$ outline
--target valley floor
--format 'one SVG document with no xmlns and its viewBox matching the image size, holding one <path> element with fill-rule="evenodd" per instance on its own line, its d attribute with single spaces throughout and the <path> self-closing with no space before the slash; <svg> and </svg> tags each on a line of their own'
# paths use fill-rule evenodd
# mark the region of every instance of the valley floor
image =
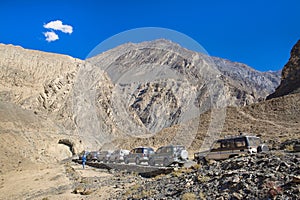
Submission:
<svg viewBox="0 0 300 200">
<path fill-rule="evenodd" d="M 134 173 L 119 172 L 112 170 L 98 169 L 88 166 L 84 170 L 80 164 L 74 163 L 69 160 L 62 163 L 42 165 L 33 165 L 1 175 L 0 190 L 0 199 L 42 199 L 44 200 L 93 199 L 202 199 L 297 199 L 300 195 L 300 153 L 288 153 L 281 151 L 275 151 L 267 154 L 263 154 L 232 158 L 221 162 L 212 161 L 205 165 L 196 165 L 190 168 L 183 168 L 166 175 L 161 175 L 151 178 L 144 178 Z"/>
</svg>

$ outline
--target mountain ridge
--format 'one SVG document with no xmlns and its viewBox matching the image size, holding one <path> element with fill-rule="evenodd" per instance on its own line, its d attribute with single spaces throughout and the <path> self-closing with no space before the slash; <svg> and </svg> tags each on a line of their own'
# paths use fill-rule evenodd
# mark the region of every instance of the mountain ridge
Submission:
<svg viewBox="0 0 300 200">
<path fill-rule="evenodd" d="M 150 146 L 156 148 L 163 145 L 174 144 L 185 144 L 192 158 L 193 152 L 207 148 L 212 140 L 228 135 L 235 135 L 241 132 L 257 135 L 272 149 L 278 149 L 281 142 L 293 139 L 299 139 L 300 129 L 300 93 L 292 94 L 264 101 L 264 94 L 273 89 L 279 80 L 277 75 L 250 70 L 242 64 L 235 64 L 228 66 L 229 61 L 214 59 L 217 63 L 210 72 L 207 67 L 214 58 L 203 60 L 197 54 L 175 47 L 175 51 L 170 44 L 171 53 L 163 49 L 152 51 L 153 48 L 132 51 L 133 45 L 128 45 L 103 53 L 97 61 L 105 70 L 95 66 L 90 62 L 62 55 L 32 51 L 11 46 L 0 45 L 0 193 L 0 199 L 43 199 L 82 199 L 81 194 L 87 194 L 89 199 L 110 198 L 118 198 L 136 191 L 136 183 L 144 184 L 147 179 L 120 172 L 98 170 L 88 166 L 83 171 L 81 165 L 73 163 L 70 158 L 83 150 L 92 151 L 102 149 L 112 150 L 120 148 L 129 149 L 139 146 Z M 299 177 L 289 175 L 289 165 L 297 164 L 297 158 L 288 152 L 290 159 L 286 159 L 285 153 L 276 151 L 269 154 L 232 159 L 225 162 L 208 163 L 215 165 L 217 171 L 221 165 L 227 169 L 215 173 L 207 172 L 211 179 L 219 179 L 231 184 L 236 178 L 236 172 L 229 178 L 227 172 L 235 171 L 237 164 L 248 165 L 244 160 L 250 159 L 256 171 L 247 187 L 252 187 L 253 195 L 257 195 L 257 181 L 255 177 L 261 178 L 262 184 L 270 180 L 270 174 L 265 173 L 265 165 L 258 164 L 262 161 L 277 170 L 278 164 L 283 163 L 277 174 L 285 173 L 288 177 L 284 183 L 285 194 L 297 195 L 297 182 L 291 188 L 292 180 L 299 181 Z M 193 186 L 192 179 L 181 181 L 182 177 L 195 177 L 200 187 L 204 186 L 203 181 L 208 177 L 198 176 L 198 165 L 190 169 L 183 169 L 166 176 L 156 176 L 158 183 L 151 181 L 154 189 L 161 186 L 160 182 L 168 182 L 170 175 L 177 180 L 166 187 L 173 190 L 177 183 Z M 114 70 L 118 73 L 113 81 L 110 76 Z M 212 194 L 219 191 L 215 188 L 204 194 Z M 170 190 L 166 190 L 166 198 L 170 197 Z M 195 64 L 204 64 L 200 70 Z M 267 195 L 269 189 L 261 192 Z M 248 80 L 240 80 L 246 75 Z M 240 198 L 238 194 L 233 192 L 234 196 Z M 123 51 L 117 58 L 118 51 Z"/>
<path fill-rule="evenodd" d="M 221 88 L 213 88 L 215 82 L 210 83 L 204 78 L 199 81 L 205 84 L 196 87 L 198 74 L 192 72 L 199 70 L 192 63 L 196 61 L 200 63 L 209 63 L 216 58 L 205 60 L 198 59 L 206 56 L 179 47 L 181 46 L 165 40 L 159 48 L 161 55 L 151 50 L 161 41 L 155 41 L 149 45 L 145 42 L 141 44 L 127 44 L 100 54 L 106 58 L 99 61 L 101 65 L 106 62 L 133 63 L 146 62 L 146 66 L 151 68 L 147 63 L 153 63 L 157 67 L 170 65 L 172 68 L 162 67 L 167 71 L 157 70 L 166 74 L 162 77 L 169 78 L 169 71 L 173 77 L 170 82 L 145 82 L 130 90 L 130 85 L 124 86 L 120 85 L 116 88 L 116 82 L 109 80 L 109 70 L 103 71 L 98 67 L 94 67 L 93 63 L 63 55 L 41 52 L 34 50 L 27 50 L 21 47 L 14 47 L 10 45 L 0 45 L 1 56 L 0 60 L 1 72 L 0 93 L 1 101 L 10 102 L 23 109 L 29 110 L 39 117 L 46 118 L 54 123 L 57 131 L 62 133 L 61 139 L 68 138 L 80 146 L 79 140 L 88 148 L 99 147 L 108 141 L 112 141 L 117 138 L 130 136 L 130 134 L 148 136 L 168 127 L 173 126 L 179 123 L 188 121 L 198 114 L 206 111 L 212 104 L 213 95 L 208 91 L 212 89 L 217 91 Z M 231 106 L 250 104 L 253 100 L 260 101 L 255 95 L 242 89 L 234 90 L 236 83 L 228 76 L 224 76 L 217 70 L 213 72 L 205 73 L 210 77 L 219 76 L 229 83 L 223 93 L 218 94 L 217 98 L 225 100 L 229 96 L 233 94 L 240 96 L 242 104 L 230 99 Z M 140 59 L 136 62 L 125 57 L 115 57 L 114 52 L 122 51 L 123 56 L 127 48 L 129 58 L 136 56 Z M 249 76 L 256 76 L 258 72 L 245 65 L 235 63 L 235 68 L 244 67 L 245 71 L 250 70 Z M 132 47 L 140 46 L 148 46 L 140 54 L 132 54 Z M 120 92 L 125 89 L 129 94 L 133 94 L 129 99 L 120 97 Z M 88 103 L 92 103 L 94 112 L 85 115 Z M 91 102 L 86 102 L 87 97 L 90 93 L 94 95 Z M 243 73 L 237 70 L 237 77 L 242 77 Z M 185 78 L 173 79 L 182 75 L 186 74 Z M 116 102 L 115 99 L 124 99 L 124 102 Z M 193 113 L 191 117 L 183 113 Z M 171 50 L 170 55 L 164 48 Z M 203 107 L 197 107 L 197 101 Z M 164 55 L 164 60 L 158 57 Z M 223 68 L 227 66 L 219 64 Z M 245 103 L 248 97 L 249 102 Z M 243 87 L 247 87 L 246 82 Z M 128 122 L 129 118 L 133 122 Z M 90 126 L 91 122 L 95 125 Z M 258 74 L 263 77 L 262 73 Z"/>
<path fill-rule="evenodd" d="M 271 94 L 266 99 L 270 99 L 290 94 L 299 93 L 300 93 L 300 78 L 299 80 L 300 74 L 300 40 L 298 40 L 298 41 L 293 47 L 290 53 L 290 57 L 288 62 L 285 65 L 282 71 L 282 76 L 280 85 L 276 88 L 275 92 Z"/>
</svg>

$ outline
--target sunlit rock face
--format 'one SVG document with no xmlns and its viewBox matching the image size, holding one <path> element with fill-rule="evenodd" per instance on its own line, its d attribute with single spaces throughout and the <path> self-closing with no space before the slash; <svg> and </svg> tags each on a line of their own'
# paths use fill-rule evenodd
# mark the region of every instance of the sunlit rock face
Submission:
<svg viewBox="0 0 300 200">
<path fill-rule="evenodd" d="M 97 148 L 116 138 L 129 136 L 135 136 L 139 137 L 154 134 L 167 127 L 190 121 L 202 113 L 212 108 L 224 107 L 228 105 L 235 106 L 242 106 L 263 100 L 266 95 L 274 91 L 280 81 L 276 72 L 259 72 L 243 64 L 190 51 L 168 40 L 157 40 L 137 44 L 127 43 L 84 61 L 68 56 L 25 49 L 10 45 L 0 45 L 0 93 L 1 101 L 12 103 L 26 110 L 30 110 L 38 116 L 51 121 L 57 132 L 73 137 L 84 145 Z"/>
<path fill-rule="evenodd" d="M 289 60 L 282 70 L 282 75 L 281 82 L 279 86 L 274 93 L 273 93 L 266 98 L 269 99 L 274 98 L 290 94 L 300 93 L 300 39 L 294 46 L 291 51 Z"/>
<path fill-rule="evenodd" d="M 170 41 L 161 39 L 153 41 L 135 44 L 129 43 L 120 46 L 91 58 L 86 61 L 106 71 L 117 89 L 113 92 L 118 96 L 117 101 L 112 106 L 113 110 L 119 109 L 116 113 L 123 113 L 123 116 L 116 117 L 125 128 L 128 124 L 128 129 L 135 127 L 131 132 L 140 132 L 136 134 L 147 132 L 154 133 L 162 129 L 191 119 L 200 113 L 206 111 L 214 106 L 218 103 L 223 105 L 238 106 L 242 106 L 261 101 L 279 85 L 279 72 L 260 72 L 255 70 L 244 64 L 210 56 L 200 53 L 188 50 Z M 147 129 L 140 129 L 137 127 L 144 127 Z M 121 108 L 116 108 L 116 105 L 121 106 Z M 127 119 L 131 119 L 129 123 Z"/>
</svg>

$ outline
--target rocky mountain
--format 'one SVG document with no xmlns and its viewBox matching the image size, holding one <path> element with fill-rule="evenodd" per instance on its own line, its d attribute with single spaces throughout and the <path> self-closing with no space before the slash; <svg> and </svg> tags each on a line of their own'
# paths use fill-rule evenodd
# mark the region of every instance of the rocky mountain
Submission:
<svg viewBox="0 0 300 200">
<path fill-rule="evenodd" d="M 141 145 L 156 147 L 172 143 L 186 144 L 191 153 L 205 147 L 213 139 L 241 131 L 259 135 L 272 149 L 276 149 L 279 143 L 288 139 L 299 138 L 300 94 L 293 94 L 265 101 L 264 97 L 275 89 L 279 81 L 277 72 L 258 72 L 243 64 L 208 56 L 185 49 L 169 41 L 160 40 L 138 44 L 125 44 L 85 61 L 62 55 L 30 50 L 10 45 L 0 44 L 0 199 L 40 199 L 44 198 L 59 199 L 80 199 L 84 197 L 73 191 L 82 191 L 89 199 L 116 198 L 126 195 L 130 198 L 142 195 L 140 191 L 146 191 L 167 186 L 167 191 L 150 193 L 155 197 L 181 197 L 189 195 L 202 195 L 202 189 L 210 188 L 205 195 L 214 195 L 220 191 L 215 183 L 234 184 L 232 196 L 231 190 L 223 195 L 231 197 L 242 197 L 248 194 L 236 190 L 241 185 L 235 184 L 236 174 L 235 167 L 238 165 L 247 168 L 251 173 L 240 172 L 248 178 L 243 187 L 251 187 L 249 198 L 255 196 L 258 189 L 269 187 L 265 182 L 269 178 L 275 178 L 268 173 L 274 171 L 276 177 L 285 177 L 289 172 L 296 173 L 299 160 L 290 157 L 280 159 L 275 156 L 258 158 L 236 158 L 198 170 L 194 169 L 179 176 L 175 174 L 168 177 L 154 177 L 159 181 L 150 185 L 148 180 L 142 179 L 133 174 L 126 176 L 122 173 L 117 174 L 94 170 L 82 170 L 81 166 L 69 163 L 66 159 L 84 149 L 95 150 L 102 148 L 112 149 L 122 147 L 127 149 Z M 279 178 L 274 180 L 279 181 L 286 192 L 279 194 L 291 198 L 298 188 L 289 185 L 295 177 L 289 176 L 285 179 Z M 176 192 L 174 184 L 191 186 L 177 187 L 182 192 L 170 195 L 169 191 Z M 147 190 L 138 188 L 132 183 L 143 184 Z M 216 173 L 221 172 L 220 176 L 210 173 L 211 169 Z M 257 177 L 261 185 L 256 188 Z M 270 168 L 265 175 L 265 167 Z M 198 178 L 198 173 L 206 175 Z"/>
<path fill-rule="evenodd" d="M 273 92 L 275 88 L 279 85 L 281 71 L 274 71 L 260 72 L 242 63 L 234 62 L 224 59 L 213 57 L 213 60 L 217 67 L 220 72 L 226 76 L 229 86 L 235 91 L 230 93 L 238 99 L 228 105 L 232 106 L 233 105 L 243 106 L 258 102 L 264 100 L 267 95 Z"/>
<path fill-rule="evenodd" d="M 212 127 L 217 126 L 220 121 L 215 121 L 213 116 L 220 113 L 214 113 L 212 110 L 202 113 L 199 118 L 193 120 L 198 122 L 197 130 L 193 135 L 189 135 L 186 133 L 182 133 L 180 126 L 176 125 L 162 130 L 153 136 L 146 138 L 129 137 L 115 140 L 112 144 L 121 148 L 130 148 L 141 145 L 152 146 L 157 148 L 174 142 L 174 138 L 178 138 L 181 144 L 190 144 L 189 149 L 192 152 L 207 149 L 210 145 L 206 139 L 212 137 L 213 139 L 220 138 L 230 135 L 235 135 L 241 132 L 260 136 L 271 149 L 277 149 L 279 143 L 292 139 L 299 139 L 300 129 L 299 125 L 300 113 L 300 94 L 293 94 L 257 103 L 242 107 L 235 107 L 231 106 L 226 108 L 225 113 L 225 119 L 221 125 L 221 131 L 215 135 L 210 131 Z M 188 121 L 187 126 L 193 123 Z M 189 143 L 190 139 L 191 136 L 193 141 Z"/>
<path fill-rule="evenodd" d="M 129 43 L 120 46 L 89 59 L 86 61 L 92 64 L 107 72 L 115 86 L 113 94 L 118 94 L 117 98 L 113 98 L 112 114 L 118 113 L 116 119 L 125 135 L 138 136 L 154 134 L 163 129 L 177 124 L 184 123 L 195 118 L 200 114 L 212 108 L 223 108 L 227 105 L 237 106 L 248 105 L 252 103 L 261 101 L 276 88 L 279 83 L 279 75 L 269 72 L 261 73 L 243 64 L 209 56 L 188 50 L 170 41 L 164 39 L 136 44 Z M 188 131 L 183 128 L 182 132 L 195 132 L 198 124 L 190 125 Z M 190 127 L 194 127 L 193 131 Z"/>
<path fill-rule="evenodd" d="M 117 135 L 117 131 L 113 131 L 113 125 L 107 113 L 109 98 L 111 87 L 110 81 L 103 71 L 95 69 L 92 73 L 100 78 L 93 89 L 97 90 L 97 96 L 100 102 L 106 102 L 97 104 L 97 111 L 98 115 L 92 112 L 86 112 L 89 106 L 94 105 L 98 101 L 90 102 L 80 97 L 87 97 L 83 91 L 92 89 L 82 88 L 90 79 L 81 80 L 77 73 L 85 74 L 90 72 L 94 69 L 87 62 L 68 56 L 25 49 L 10 45 L 0 45 L 0 65 L 1 69 L 0 76 L 0 96 L 1 102 L 11 103 L 13 107 L 20 108 L 31 112 L 39 118 L 51 120 L 51 127 L 56 130 L 55 134 L 61 133 L 61 139 L 67 138 L 75 143 L 79 144 L 79 141 L 85 141 L 87 147 L 92 140 L 90 146 L 100 146 L 96 141 L 100 141 L 103 134 L 107 132 Z M 101 119 L 100 124 L 96 123 L 92 129 L 86 129 L 82 130 L 82 124 L 93 124 L 91 120 L 98 120 L 98 116 Z M 26 132 L 25 128 L 20 136 L 23 137 Z M 94 134 L 96 129 L 100 130 L 99 125 L 102 131 Z M 112 127 L 108 130 L 103 128 L 105 127 Z M 4 128 L 7 124 L 3 124 Z M 101 113 L 104 118 L 101 118 Z"/>
<path fill-rule="evenodd" d="M 67 147 L 58 143 L 59 139 L 66 138 L 79 141 L 79 139 L 71 135 L 72 127 L 67 125 L 73 123 L 72 116 L 69 115 L 70 107 L 67 100 L 72 90 L 72 82 L 79 68 L 83 61 L 67 56 L 25 49 L 10 45 L 6 45 L 0 44 L 0 51 L 0 131 L 1 145 L 0 149 L 2 153 L 0 157 L 1 165 L 1 172 L 11 171 L 30 163 L 40 162 L 45 163 L 61 160 L 72 155 Z"/>
<path fill-rule="evenodd" d="M 205 65 L 207 65 L 211 68 L 209 74 L 213 71 L 216 74 L 220 75 L 222 80 L 225 82 L 230 91 L 227 95 L 229 100 L 228 105 L 248 105 L 263 99 L 269 94 L 274 91 L 279 84 L 280 80 L 280 72 L 259 72 L 244 64 L 230 61 L 225 59 L 210 56 L 188 50 L 168 40 L 162 39 L 158 40 L 136 44 L 129 43 L 120 46 L 89 59 L 87 61 L 99 67 L 107 72 L 114 82 L 119 82 L 132 77 L 137 77 L 142 71 L 150 67 L 145 65 L 152 65 L 152 68 L 158 70 L 163 71 L 162 66 L 170 66 L 170 71 L 191 80 L 191 82 L 197 82 L 200 78 L 204 79 L 206 71 Z"/>
<path fill-rule="evenodd" d="M 290 94 L 299 93 L 300 93 L 300 78 L 299 80 L 300 74 L 300 39 L 294 46 L 291 51 L 289 60 L 282 70 L 282 75 L 281 82 L 278 88 L 275 89 L 277 90 L 266 98 L 270 99 Z"/>
<path fill-rule="evenodd" d="M 193 121 L 196 117 L 212 108 L 223 108 L 227 105 L 240 106 L 260 101 L 276 87 L 278 83 L 277 74 L 258 72 L 245 65 L 187 50 L 172 42 L 165 40 L 157 40 L 138 44 L 125 44 L 84 61 L 67 56 L 24 49 L 10 45 L 0 45 L 1 56 L 0 61 L 1 70 L 0 75 L 0 96 L 2 101 L 32 112 L 38 117 L 51 120 L 56 133 L 62 133 L 61 138 L 70 140 L 80 146 L 79 140 L 88 148 L 99 148 L 105 143 L 110 142 L 117 138 L 132 136 L 139 137 L 148 137 L 168 127 Z M 181 132 L 195 133 L 199 123 L 194 123 L 182 128 Z M 222 115 L 221 120 L 224 120 L 224 111 Z"/>
</svg>

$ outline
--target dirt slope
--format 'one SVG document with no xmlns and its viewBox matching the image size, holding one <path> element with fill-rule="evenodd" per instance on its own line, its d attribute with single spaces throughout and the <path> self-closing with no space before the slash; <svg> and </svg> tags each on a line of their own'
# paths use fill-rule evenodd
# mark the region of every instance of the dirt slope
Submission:
<svg viewBox="0 0 300 200">
<path fill-rule="evenodd" d="M 255 135 L 259 135 L 272 147 L 277 148 L 279 143 L 288 139 L 296 139 L 300 138 L 300 94 L 294 94 L 254 104 L 244 107 L 228 107 L 226 110 L 226 118 L 220 136 L 221 137 L 228 135 L 236 135 L 240 132 L 249 133 Z M 147 145 L 157 147 L 168 144 L 176 135 L 180 125 L 178 125 L 164 129 L 153 137 L 145 138 L 138 138 L 122 139 L 114 141 L 114 145 L 126 148 L 130 148 L 141 145 Z M 199 121 L 198 131 L 189 149 L 193 151 L 201 148 L 203 140 L 207 136 L 207 132 L 211 119 L 211 112 L 206 112 L 200 116 L 200 119 L 194 119 Z M 183 143 L 187 138 L 182 137 L 182 140 L 178 143 Z"/>
</svg>

